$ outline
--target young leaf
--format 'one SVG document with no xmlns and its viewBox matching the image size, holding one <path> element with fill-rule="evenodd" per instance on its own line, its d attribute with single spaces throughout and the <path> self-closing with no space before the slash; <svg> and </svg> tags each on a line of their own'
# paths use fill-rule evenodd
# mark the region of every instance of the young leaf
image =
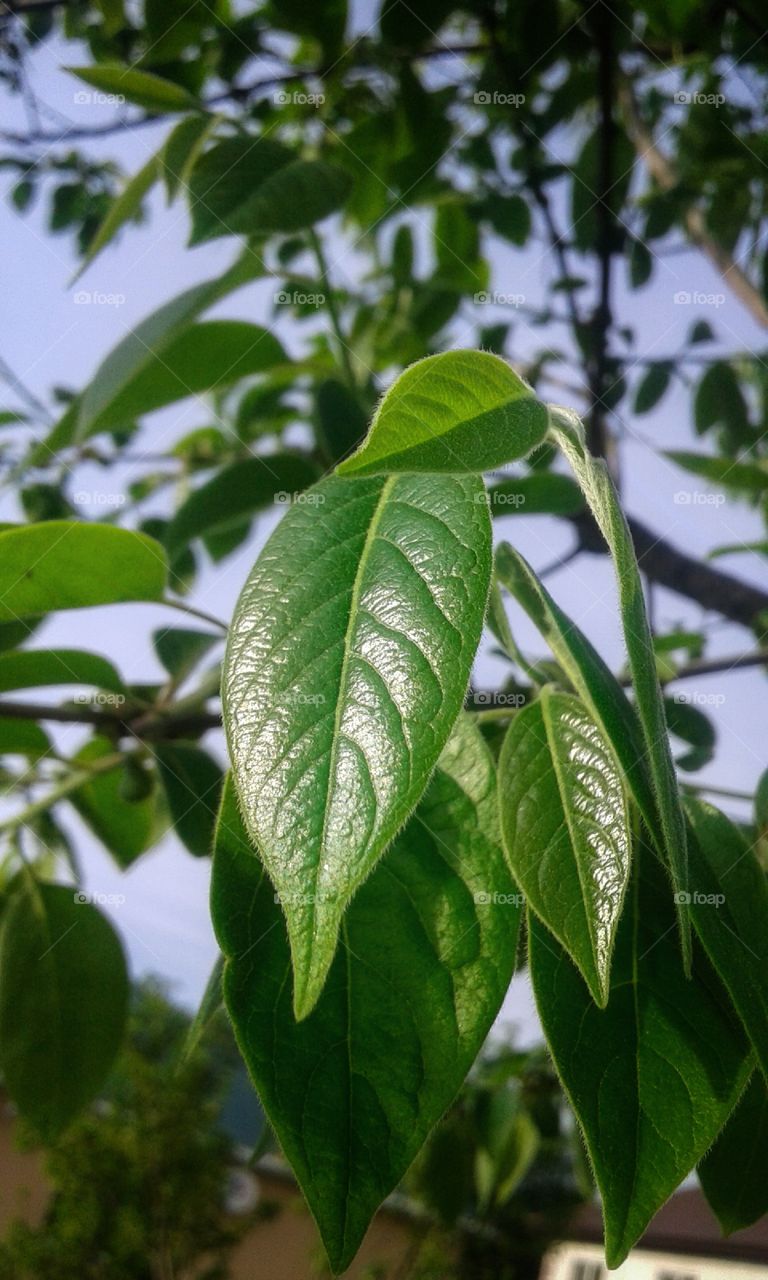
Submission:
<svg viewBox="0 0 768 1280">
<path fill-rule="evenodd" d="M 705 1196 L 726 1235 L 750 1226 L 768 1212 L 768 1090 L 764 1077 L 756 1070 L 746 1090 L 712 1148 L 698 1165 L 697 1173 Z"/>
<path fill-rule="evenodd" d="M 224 978 L 225 1000 L 258 1094 L 316 1219 L 334 1271 L 342 1272 L 352 1259 L 378 1205 L 400 1181 L 431 1129 L 453 1100 L 498 1011 L 512 975 L 519 920 L 518 898 L 500 849 L 493 763 L 475 728 L 462 718 L 445 750 L 427 792 L 411 820 L 353 900 L 343 923 L 343 940 L 315 1009 L 305 1021 L 296 1022 L 290 1000 L 291 957 L 276 896 L 241 825 L 232 786 L 226 789 L 217 834 L 212 895 L 213 921 L 227 961 Z"/>
<path fill-rule="evenodd" d="M 735 1104 L 751 1070 L 751 1056 L 724 989 L 699 949 L 695 950 L 695 980 L 687 980 L 675 938 L 673 905 L 666 873 L 648 849 L 636 849 L 636 872 L 617 936 L 608 1006 L 602 1011 L 592 1001 L 583 980 L 552 934 L 533 914 L 529 913 L 529 951 L 531 975 L 537 1004 L 554 1062 L 582 1129 L 602 1199 L 608 1267 L 618 1267 L 654 1215 L 713 1142 Z"/>
<path fill-rule="evenodd" d="M 655 833 L 658 827 L 655 801 L 644 758 L 644 748 L 636 713 L 615 677 L 588 639 L 560 608 L 523 557 L 508 544 L 502 542 L 497 549 L 496 568 L 498 579 L 520 604 L 538 629 L 613 749 L 648 829 Z"/>
<path fill-rule="evenodd" d="M 367 475 L 391 472 L 482 472 L 528 454 L 546 435 L 548 411 L 525 382 L 499 356 L 477 351 L 452 351 L 428 357 L 412 365 L 398 377 L 383 398 L 373 418 L 369 433 L 359 450 L 338 467 L 339 475 Z"/>
<path fill-rule="evenodd" d="M 472 477 L 405 476 L 361 481 L 330 477 L 307 492 L 306 501 L 292 506 L 265 546 L 235 608 L 224 666 L 222 698 L 229 748 L 246 825 L 283 900 L 293 953 L 296 1015 L 306 1017 L 317 1000 L 334 953 L 339 923 L 349 900 L 419 800 L 461 707 L 482 627 L 491 571 L 490 523 L 481 479 Z"/>
<path fill-rule="evenodd" d="M 129 68 L 119 63 L 110 64 L 105 62 L 96 66 L 63 68 L 81 80 L 99 90 L 138 105 L 151 112 L 176 112 L 199 108 L 199 101 L 181 86 L 154 74 Z"/>
<path fill-rule="evenodd" d="M 222 640 L 222 636 L 187 628 L 164 628 L 153 633 L 152 640 L 155 653 L 168 674 L 177 685 L 182 683 L 211 649 Z"/>
<path fill-rule="evenodd" d="M 176 512 L 166 531 L 165 542 L 173 558 L 196 537 L 220 533 L 241 525 L 244 520 L 271 504 L 284 505 L 291 501 L 293 495 L 306 489 L 318 478 L 318 470 L 311 461 L 297 454 L 284 453 L 252 458 L 231 464 L 218 472 L 198 489 L 194 490 Z"/>
<path fill-rule="evenodd" d="M 686 830 L 668 736 L 663 698 L 656 673 L 653 644 L 646 611 L 642 583 L 630 532 L 605 463 L 591 457 L 586 447 L 583 427 L 577 416 L 570 411 L 552 407 L 551 412 L 552 434 L 564 453 L 584 493 L 590 508 L 611 552 L 617 579 L 621 617 L 636 703 L 645 745 L 645 753 L 654 788 L 663 838 L 665 857 L 678 893 L 678 917 L 685 965 L 689 966 L 691 945 L 690 921 L 683 897 L 687 890 Z"/>
<path fill-rule="evenodd" d="M 169 204 L 174 199 L 181 187 L 187 188 L 191 172 L 210 134 L 220 121 L 221 116 L 196 114 L 184 117 L 168 136 L 159 154 L 159 170 L 165 185 Z"/>
<path fill-rule="evenodd" d="M 539 699 L 519 713 L 508 730 L 499 761 L 499 789 L 504 845 L 511 871 L 531 907 L 563 945 L 580 970 L 597 1005 L 605 1006 L 608 998 L 613 947 L 630 871 L 631 840 L 627 804 L 620 773 L 600 730 L 577 698 L 544 688 Z"/>
<path fill-rule="evenodd" d="M 124 695 L 125 687 L 121 678 L 112 664 L 104 657 L 79 650 L 59 649 L 55 650 L 28 650 L 0 653 L 0 692 L 28 688 L 56 685 L 82 684 Z"/>
<path fill-rule="evenodd" d="M 212 852 L 213 834 L 219 802 L 223 775 L 219 765 L 209 754 L 193 744 L 173 742 L 158 744 L 155 753 L 176 834 L 190 852 L 197 857 L 209 856 Z"/>
<path fill-rule="evenodd" d="M 30 872 L 24 872 L 15 885 L 0 925 L 0 1069 L 11 1097 L 21 1113 L 47 1143 L 53 1140 L 95 1095 L 103 1082 L 122 1040 L 127 1009 L 128 981 L 124 956 L 117 935 L 101 913 L 71 887 L 35 882 Z"/>
<path fill-rule="evenodd" d="M 711 805 L 689 798 L 685 805 L 690 825 L 691 917 L 698 936 L 729 994 L 751 1040 L 764 1074 L 768 1080 L 768 883 L 754 853 L 733 823 Z"/>
<path fill-rule="evenodd" d="M 63 521 L 48 521 L 41 524 L 22 526 L 0 533 L 0 621 L 10 621 L 25 616 L 51 612 L 55 610 L 134 601 L 162 600 L 167 578 L 166 554 L 159 544 L 145 535 L 109 525 Z"/>
</svg>

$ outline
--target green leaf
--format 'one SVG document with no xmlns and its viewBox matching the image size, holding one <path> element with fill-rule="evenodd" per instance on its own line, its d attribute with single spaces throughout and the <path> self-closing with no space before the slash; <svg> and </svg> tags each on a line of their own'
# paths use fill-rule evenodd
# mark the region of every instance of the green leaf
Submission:
<svg viewBox="0 0 768 1280">
<path fill-rule="evenodd" d="M 113 526 L 64 521 L 50 521 L 40 524 L 23 526 L 0 533 L 0 621 L 11 621 L 26 616 L 66 609 L 133 601 L 157 601 L 163 598 L 167 575 L 165 552 L 159 544 L 147 536 Z"/>
<path fill-rule="evenodd" d="M 56 650 L 29 650 L 0 653 L 0 692 L 17 689 L 57 685 L 82 684 L 120 694 L 125 694 L 125 688 L 121 678 L 112 664 L 106 659 L 98 655 L 79 650 L 60 649 Z"/>
<path fill-rule="evenodd" d="M 166 671 L 176 684 L 181 684 L 210 650 L 221 640 L 221 636 L 193 629 L 177 628 L 164 628 L 153 633 L 152 640 L 155 653 Z"/>
<path fill-rule="evenodd" d="M 551 408 L 552 432 L 573 470 L 612 556 L 616 573 L 621 618 L 635 698 L 660 820 L 665 856 L 677 890 L 681 894 L 687 890 L 686 830 L 668 736 L 663 698 L 657 677 L 652 637 L 646 611 L 642 582 L 630 532 L 604 460 L 592 458 L 586 447 L 583 427 L 577 416 L 569 410 Z M 678 912 L 684 959 L 687 966 L 690 958 L 690 923 L 685 905 L 681 900 Z"/>
<path fill-rule="evenodd" d="M 690 823 L 691 869 L 690 911 L 695 929 L 713 965 L 717 971 L 752 1042 L 764 1074 L 768 1080 L 768 881 L 754 853 L 738 829 L 718 810 L 704 802 L 687 798 L 686 811 Z"/>
<path fill-rule="evenodd" d="M 729 544 L 712 549 L 708 554 L 707 559 L 714 559 L 733 554 L 753 553 L 761 555 L 768 555 L 768 541 L 756 541 L 758 542 Z"/>
<path fill-rule="evenodd" d="M 156 833 L 157 804 L 154 791 L 138 799 L 126 799 L 134 779 L 130 771 L 130 765 L 126 763 L 108 771 L 96 774 L 69 797 L 71 802 L 83 820 L 110 852 L 119 866 L 125 870 L 154 843 Z M 84 766 L 91 765 L 114 753 L 114 745 L 105 738 L 95 736 L 74 757 L 74 764 Z"/>
<path fill-rule="evenodd" d="M 181 86 L 154 74 L 126 67 L 121 64 L 105 62 L 95 66 L 63 68 L 84 82 L 103 92 L 126 100 L 151 112 L 160 113 L 186 111 L 192 109 L 199 109 L 200 105 L 196 98 Z"/>
<path fill-rule="evenodd" d="M 24 1119 L 49 1143 L 96 1094 L 106 1078 L 123 1037 L 128 997 L 128 980 L 122 948 L 114 930 L 98 910 L 69 887 L 35 882 L 30 873 L 22 874 L 3 916 L 0 931 L 0 1066 L 6 1087 Z"/>
<path fill-rule="evenodd" d="M 222 532 L 241 526 L 243 521 L 270 505 L 285 506 L 298 494 L 308 488 L 318 477 L 317 468 L 311 461 L 297 454 L 284 453 L 240 461 L 225 467 L 190 495 L 176 512 L 166 531 L 165 541 L 172 558 L 185 548 L 193 538 Z"/>
<path fill-rule="evenodd" d="M 571 199 L 572 234 L 576 247 L 583 252 L 591 252 L 599 239 L 598 212 L 602 178 L 601 171 L 602 161 L 599 130 L 592 130 L 572 168 Z M 615 217 L 620 220 L 622 209 L 626 200 L 637 157 L 633 146 L 623 129 L 615 129 L 612 141 L 612 179 L 606 194 L 606 200 Z"/>
<path fill-rule="evenodd" d="M 759 1072 L 755 1072 L 746 1090 L 714 1145 L 699 1164 L 697 1171 L 704 1194 L 726 1235 L 750 1226 L 768 1212 L 768 1091 L 765 1080 Z"/>
<path fill-rule="evenodd" d="M 675 938 L 673 900 L 664 870 L 647 849 L 637 848 L 635 862 L 641 864 L 640 884 L 636 874 L 617 936 L 609 1002 L 603 1011 L 594 1004 L 580 975 L 554 938 L 532 913 L 529 917 L 529 960 L 536 1002 L 553 1059 L 583 1132 L 602 1198 L 607 1266 L 618 1267 L 655 1214 L 714 1141 L 746 1082 L 752 1062 L 726 994 L 704 957 L 696 948 L 694 981 L 687 980 Z"/>
<path fill-rule="evenodd" d="M 168 136 L 159 154 L 159 170 L 165 185 L 169 204 L 175 197 L 181 188 L 188 188 L 190 175 L 211 132 L 218 126 L 221 117 L 215 116 L 197 115 L 189 115 L 178 123 Z"/>
<path fill-rule="evenodd" d="M 515 194 L 504 196 L 493 193 L 486 196 L 479 208 L 480 215 L 487 219 L 495 232 L 517 246 L 523 246 L 529 238 L 531 231 L 531 216 L 529 206 L 522 196 Z"/>
<path fill-rule="evenodd" d="M 758 495 L 768 491 L 768 468 L 761 465 L 735 462 L 729 458 L 708 456 L 685 451 L 671 450 L 663 454 L 682 469 L 718 484 L 724 484 L 732 488 L 744 490 Z"/>
<path fill-rule="evenodd" d="M 77 280 L 91 264 L 105 246 L 111 242 L 122 227 L 139 213 L 144 198 L 156 181 L 160 173 L 158 156 L 154 155 L 127 183 L 121 192 L 111 204 L 108 211 L 89 244 L 87 252 L 73 278 L 73 282 Z"/>
<path fill-rule="evenodd" d="M 694 423 L 697 434 L 704 434 L 713 427 L 721 425 L 727 428 L 739 439 L 748 430 L 749 424 L 747 406 L 735 372 L 731 365 L 724 361 L 718 361 L 707 369 L 697 387 L 694 399 Z"/>
<path fill-rule="evenodd" d="M 45 756 L 52 747 L 47 735 L 37 723 L 3 715 L 0 719 L 0 755 L 13 754 L 28 756 L 32 759 L 39 759 Z"/>
<path fill-rule="evenodd" d="M 228 958 L 223 981 L 226 1003 L 258 1094 L 319 1226 L 334 1272 L 342 1272 L 352 1259 L 379 1203 L 397 1186 L 431 1129 L 453 1100 L 498 1011 L 512 975 L 519 920 L 518 898 L 500 851 L 493 765 L 476 729 L 462 717 L 440 761 L 428 791 L 412 819 L 351 903 L 343 924 L 343 941 L 315 1009 L 304 1022 L 295 1022 L 290 1000 L 291 959 L 276 895 L 244 833 L 231 786 L 225 792 L 215 849 L 212 909 L 220 945 Z"/>
<path fill-rule="evenodd" d="M 401 471 L 482 472 L 527 454 L 543 439 L 547 429 L 547 410 L 524 381 L 499 356 L 477 351 L 452 351 L 428 357 L 410 366 L 389 388 L 377 410 L 368 435 L 360 449 L 338 467 L 339 474 L 365 475 Z"/>
<path fill-rule="evenodd" d="M 334 953 L 339 924 L 347 903 L 419 800 L 463 702 L 482 626 L 491 570 L 490 523 L 481 480 L 476 477 L 403 476 L 361 481 L 330 477 L 307 492 L 305 502 L 293 506 L 268 541 L 243 590 L 232 621 L 223 675 L 224 720 L 245 822 L 284 903 L 294 962 L 296 1015 L 306 1017 L 317 1000 Z"/>
<path fill-rule="evenodd" d="M 155 753 L 170 812 L 176 833 L 189 852 L 198 857 L 204 857 L 212 854 L 213 834 L 220 797 L 223 774 L 217 762 L 205 751 L 194 745 L 174 742 L 157 744 Z"/>
<path fill-rule="evenodd" d="M 617 765 L 597 725 L 577 698 L 545 688 L 539 699 L 518 714 L 508 730 L 499 761 L 499 789 L 504 845 L 510 868 L 530 906 L 554 934 L 578 966 L 597 1004 L 604 1007 L 608 998 L 613 947 L 630 872 L 631 840 L 627 802 Z"/>
<path fill-rule="evenodd" d="M 644 749 L 636 714 L 623 689 L 590 641 L 560 608 L 523 557 L 508 544 L 502 542 L 497 549 L 496 570 L 499 580 L 521 605 L 540 632 L 612 748 L 647 826 L 653 832 L 658 826 L 655 801 L 644 757 Z"/>
<path fill-rule="evenodd" d="M 635 397 L 634 406 L 635 413 L 642 414 L 650 411 L 660 402 L 670 385 L 672 376 L 672 366 L 667 362 L 657 362 L 651 364 L 638 385 Z"/>
<path fill-rule="evenodd" d="M 262 372 L 286 360 L 286 355 L 279 341 L 266 328 L 243 321 L 216 320 L 197 323 L 186 328 L 158 352 L 145 349 L 141 367 L 119 390 L 105 381 L 104 366 L 84 394 L 81 411 L 81 427 L 87 436 L 96 431 L 124 427 L 137 418 L 173 402 L 207 391 L 231 384 L 248 375 Z"/>
<path fill-rule="evenodd" d="M 191 245 L 229 234 L 253 235 L 275 231 L 291 232 L 308 227 L 340 208 L 349 192 L 350 180 L 346 172 L 321 161 L 298 159 L 289 148 L 268 139 L 230 138 L 216 144 L 199 159 L 190 173 L 188 183 L 192 222 Z"/>
<path fill-rule="evenodd" d="M 222 983 L 225 961 L 223 955 L 219 954 L 210 973 L 201 1002 L 186 1035 L 181 1055 L 182 1061 L 186 1060 L 195 1052 L 211 1023 L 223 1009 L 223 992 Z"/>
<path fill-rule="evenodd" d="M 709 719 L 701 709 L 677 697 L 665 697 L 664 702 L 668 726 L 671 733 L 690 745 L 690 749 L 676 759 L 678 769 L 694 771 L 700 769 L 713 758 L 716 741 L 716 735 L 714 727 Z"/>
<path fill-rule="evenodd" d="M 367 429 L 367 418 L 358 400 L 344 384 L 334 379 L 326 379 L 318 387 L 316 393 L 316 408 L 318 432 L 332 461 L 336 463 L 361 444 Z"/>
<path fill-rule="evenodd" d="M 562 516 L 575 515 L 584 510 L 584 499 L 578 486 L 570 477 L 551 473 L 541 473 L 505 480 L 488 488 L 488 498 L 493 516 L 547 514 Z"/>
</svg>

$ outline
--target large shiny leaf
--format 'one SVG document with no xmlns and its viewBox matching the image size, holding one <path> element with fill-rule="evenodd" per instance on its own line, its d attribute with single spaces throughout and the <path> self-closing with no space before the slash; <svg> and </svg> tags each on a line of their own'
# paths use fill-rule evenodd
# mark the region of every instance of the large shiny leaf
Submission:
<svg viewBox="0 0 768 1280">
<path fill-rule="evenodd" d="M 477 351 L 454 351 L 428 357 L 410 366 L 387 391 L 373 419 L 370 430 L 360 449 L 338 467 L 339 474 L 367 475 L 394 472 L 481 472 L 528 454 L 543 438 L 547 429 L 547 410 L 530 388 L 499 356 Z"/>
<path fill-rule="evenodd" d="M 544 689 L 538 700 L 518 714 L 507 732 L 499 763 L 501 818 L 505 849 L 511 870 L 532 908 L 562 944 L 581 971 L 597 1004 L 604 1006 L 608 999 L 612 953 L 630 871 L 631 837 L 625 792 L 618 766 L 597 725 L 578 698 Z"/>
<path fill-rule="evenodd" d="M 21 1114 L 47 1142 L 54 1139 L 101 1087 L 121 1043 L 127 1010 L 128 982 L 125 961 L 119 940 L 105 917 L 83 896 L 70 887 L 36 882 L 26 871 L 14 885 L 0 925 L 0 1065 L 5 1085 Z"/>
<path fill-rule="evenodd" d="M 283 899 L 294 961 L 296 1011 L 304 1017 L 316 1002 L 335 950 L 338 927 L 346 905 L 418 801 L 462 705 L 481 630 L 491 571 L 490 522 L 481 480 L 474 477 L 405 476 L 368 480 L 326 479 L 292 506 L 265 546 L 243 590 L 232 620 L 223 676 L 224 721 L 245 822 Z"/>
<path fill-rule="evenodd" d="M 694 950 L 694 980 L 686 977 L 676 936 L 674 910 L 667 875 L 652 853 L 645 848 L 636 850 L 636 872 L 619 929 L 612 970 L 610 998 L 604 1011 L 596 1007 L 579 973 L 553 936 L 533 913 L 529 913 L 531 975 L 538 1008 L 553 1059 L 583 1132 L 602 1199 L 608 1267 L 618 1267 L 655 1214 L 714 1141 L 743 1089 L 752 1065 L 748 1046 L 722 984 L 697 946 Z"/>
<path fill-rule="evenodd" d="M 678 916 L 683 954 L 687 966 L 690 961 L 691 941 L 690 918 L 683 896 L 687 892 L 688 868 L 686 845 L 686 828 L 669 740 L 663 698 L 657 675 L 653 641 L 647 615 L 642 581 L 631 535 L 605 461 L 592 457 L 587 449 L 583 426 L 577 416 L 569 410 L 551 408 L 551 434 L 566 456 L 611 553 L 617 580 L 620 612 L 633 688 L 644 744 L 647 766 L 652 779 L 659 818 L 665 858 L 678 891 Z"/>
<path fill-rule="evenodd" d="M 291 1006 L 291 958 L 284 925 L 272 886 L 242 828 L 232 787 L 225 792 L 215 850 L 212 910 L 219 940 L 227 959 L 224 977 L 225 1000 L 258 1094 L 320 1228 L 334 1272 L 348 1266 L 378 1205 L 399 1183 L 427 1135 L 454 1098 L 497 1013 L 512 975 L 520 912 L 517 895 L 500 850 L 493 763 L 475 728 L 461 719 L 442 756 L 427 793 L 409 823 L 355 897 L 344 919 L 342 940 L 320 999 L 307 1020 L 296 1022 Z"/>
<path fill-rule="evenodd" d="M 760 1072 L 756 1071 L 742 1097 L 714 1145 L 700 1163 L 697 1170 L 703 1191 L 723 1230 L 727 1234 L 748 1227 L 768 1212 L 768 1087 Z"/>
<path fill-rule="evenodd" d="M 688 895 L 692 920 L 697 933 L 711 961 L 728 991 L 754 1047 L 764 1074 L 768 1081 L 768 882 L 753 850 L 731 821 L 711 805 L 689 797 L 685 803 L 690 825 L 690 891 Z"/>
<path fill-rule="evenodd" d="M 14 528 L 0 533 L 0 622 L 57 610 L 133 601 L 162 600 L 167 578 L 167 564 L 162 546 L 145 535 L 109 525 L 56 520 Z"/>
</svg>

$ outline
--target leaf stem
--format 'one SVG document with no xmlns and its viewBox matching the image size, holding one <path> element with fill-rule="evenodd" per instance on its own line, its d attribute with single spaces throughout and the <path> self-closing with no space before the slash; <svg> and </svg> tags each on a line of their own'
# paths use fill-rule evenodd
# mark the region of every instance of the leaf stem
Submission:
<svg viewBox="0 0 768 1280">
<path fill-rule="evenodd" d="M 324 299 L 337 344 L 340 362 L 349 388 L 354 394 L 358 390 L 350 356 L 350 350 L 345 340 L 339 310 L 336 303 L 330 280 L 327 262 L 320 238 L 315 230 L 311 228 L 309 235 L 324 290 Z"/>
<path fill-rule="evenodd" d="M 18 830 L 40 814 L 46 811 L 60 800 L 65 798 L 85 784 L 94 776 L 108 772 L 119 766 L 123 759 L 121 753 L 114 753 L 92 763 L 88 769 L 81 769 L 72 773 L 49 791 L 46 795 L 28 805 L 25 809 L 0 824 L 0 834 L 12 833 Z"/>
<path fill-rule="evenodd" d="M 175 600 L 166 595 L 161 602 L 167 606 L 178 610 L 207 623 L 221 629 L 225 634 L 228 633 L 228 626 L 223 621 L 212 615 L 191 605 Z"/>
</svg>

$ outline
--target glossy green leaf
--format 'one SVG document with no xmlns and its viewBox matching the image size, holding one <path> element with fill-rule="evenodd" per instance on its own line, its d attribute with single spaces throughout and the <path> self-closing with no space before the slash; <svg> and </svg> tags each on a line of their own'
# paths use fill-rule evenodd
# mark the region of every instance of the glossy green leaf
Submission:
<svg viewBox="0 0 768 1280">
<path fill-rule="evenodd" d="M 402 1178 L 428 1134 L 454 1098 L 499 1009 L 513 971 L 520 907 L 500 850 L 493 764 L 475 728 L 461 720 L 411 821 L 359 891 L 344 917 L 342 942 L 317 1005 L 306 1021 L 296 1022 L 290 1003 L 291 959 L 276 895 L 242 829 L 232 787 L 225 792 L 214 860 L 212 908 L 219 941 L 228 960 L 224 978 L 225 999 L 259 1096 L 320 1228 L 333 1270 L 342 1272 L 354 1256 L 375 1210 Z"/>
<path fill-rule="evenodd" d="M 481 472 L 523 456 L 542 440 L 547 430 L 547 410 L 524 381 L 499 357 L 480 351 L 451 351 L 417 361 L 396 379 L 379 404 L 368 435 L 359 450 L 337 468 L 340 475 L 366 475 L 399 471 Z"/>
<path fill-rule="evenodd" d="M 544 688 L 538 700 L 519 712 L 508 730 L 499 761 L 499 791 L 504 845 L 510 868 L 531 907 L 563 945 L 580 970 L 597 1004 L 604 1006 L 608 998 L 612 953 L 630 871 L 631 841 L 627 803 L 618 766 L 596 723 L 578 698 Z"/>
<path fill-rule="evenodd" d="M 647 764 L 652 779 L 661 827 L 665 857 L 678 892 L 683 895 L 687 889 L 686 831 L 674 765 L 668 738 L 664 703 L 656 672 L 653 643 L 645 605 L 643 586 L 630 532 L 605 462 L 591 457 L 586 447 L 583 427 L 577 416 L 569 410 L 551 408 L 552 432 L 573 470 L 612 556 L 616 573 L 621 618 L 636 704 L 644 741 Z M 681 899 L 678 914 L 684 958 L 687 965 L 690 958 L 690 923 L 685 905 Z"/>
<path fill-rule="evenodd" d="M 173 557 L 195 537 L 220 533 L 241 525 L 260 510 L 272 506 L 283 508 L 318 478 L 318 468 L 308 459 L 297 454 L 285 453 L 253 458 L 228 465 L 191 493 L 175 514 L 166 531 L 165 542 Z"/>
<path fill-rule="evenodd" d="M 180 85 L 151 73 L 127 67 L 121 64 L 104 62 L 94 66 L 64 68 L 95 89 L 145 108 L 147 111 L 160 113 L 186 111 L 200 107 L 197 99 Z"/>
<path fill-rule="evenodd" d="M 108 211 L 89 244 L 87 252 L 73 279 L 77 280 L 91 264 L 106 245 L 110 243 L 122 228 L 140 212 L 144 198 L 157 180 L 160 172 L 158 157 L 154 154 L 150 159 L 126 184 L 121 192 L 113 201 Z"/>
<path fill-rule="evenodd" d="M 531 912 L 529 916 L 529 960 L 536 1002 L 553 1059 L 583 1132 L 602 1199 L 608 1267 L 618 1267 L 655 1214 L 714 1141 L 735 1104 L 752 1067 L 747 1045 L 724 989 L 697 947 L 694 952 L 694 979 L 686 978 L 675 934 L 675 915 L 667 875 L 650 851 L 637 849 L 635 862 L 641 864 L 639 885 L 635 874 L 618 934 L 608 1006 L 602 1011 L 592 1001 L 587 986 L 555 938 Z"/>
<path fill-rule="evenodd" d="M 82 819 L 109 851 L 119 866 L 124 869 L 128 867 L 153 844 L 156 836 L 157 807 L 155 791 L 136 799 L 125 798 L 130 794 L 133 781 L 126 763 L 106 772 L 97 773 L 70 796 L 70 800 Z M 114 745 L 105 738 L 94 736 L 75 756 L 73 763 L 88 766 L 100 761 L 114 752 Z"/>
<path fill-rule="evenodd" d="M 768 1212 L 768 1088 L 762 1075 L 756 1071 L 743 1095 L 714 1145 L 700 1163 L 697 1170 L 702 1189 L 725 1234 L 740 1230 L 751 1225 Z"/>
<path fill-rule="evenodd" d="M 76 684 L 88 685 L 120 695 L 125 695 L 125 688 L 121 678 L 111 662 L 98 655 L 79 650 L 60 649 L 56 650 L 28 650 L 0 653 L 0 692 L 24 688 Z"/>
<path fill-rule="evenodd" d="M 690 823 L 691 851 L 690 912 L 697 934 L 727 990 L 751 1040 L 764 1073 L 768 1080 L 768 882 L 754 852 L 735 825 L 714 807 L 689 797 L 684 805 Z"/>
<path fill-rule="evenodd" d="M 643 743 L 635 710 L 610 669 L 588 639 L 560 608 L 523 557 L 508 544 L 502 542 L 497 549 L 496 570 L 499 581 L 521 605 L 542 635 L 576 691 L 585 703 L 617 757 L 633 796 L 651 832 L 655 832 L 658 825 L 654 796 L 645 763 Z"/>
<path fill-rule="evenodd" d="M 290 149 L 270 139 L 228 138 L 210 149 L 195 164 L 188 179 L 192 224 L 191 244 L 195 245 L 222 235 L 233 234 L 253 235 L 273 231 L 296 231 L 310 226 L 341 207 L 349 191 L 350 180 L 345 172 L 321 161 L 305 161 L 297 158 Z"/>
<path fill-rule="evenodd" d="M 490 523 L 481 480 L 475 477 L 404 476 L 366 480 L 325 479 L 290 509 L 265 546 L 243 590 L 232 620 L 223 677 L 224 723 L 246 824 L 284 901 L 294 961 L 296 1011 L 305 1017 L 317 1000 L 334 953 L 344 908 L 420 798 L 462 704 L 482 627 L 491 569 Z"/>
<path fill-rule="evenodd" d="M 188 676 L 211 649 L 222 640 L 222 636 L 194 629 L 180 628 L 164 628 L 153 633 L 152 640 L 156 655 L 171 678 L 179 685 Z"/>
<path fill-rule="evenodd" d="M 223 774 L 219 765 L 207 752 L 192 744 L 175 742 L 158 744 L 154 750 L 176 835 L 194 856 L 203 857 L 211 854 L 213 845 L 213 832 L 220 799 Z"/>
<path fill-rule="evenodd" d="M 147 536 L 113 526 L 64 521 L 49 521 L 41 524 L 23 526 L 0 533 L 0 621 L 11 621 L 24 616 L 46 613 L 56 610 L 133 601 L 159 601 L 164 593 L 167 575 L 165 553 L 160 545 Z"/>
<path fill-rule="evenodd" d="M 44 757 L 51 750 L 51 743 L 45 731 L 33 721 L 2 715 L 0 719 L 0 755 L 10 754 L 27 756 L 34 760 Z"/>
<path fill-rule="evenodd" d="M 100 911 L 70 887 L 35 882 L 28 872 L 17 883 L 0 925 L 0 1066 L 6 1087 L 21 1114 L 47 1142 L 53 1140 L 93 1097 L 104 1082 L 122 1040 L 128 1003 L 128 980 L 122 948 L 115 932 Z"/>
</svg>

